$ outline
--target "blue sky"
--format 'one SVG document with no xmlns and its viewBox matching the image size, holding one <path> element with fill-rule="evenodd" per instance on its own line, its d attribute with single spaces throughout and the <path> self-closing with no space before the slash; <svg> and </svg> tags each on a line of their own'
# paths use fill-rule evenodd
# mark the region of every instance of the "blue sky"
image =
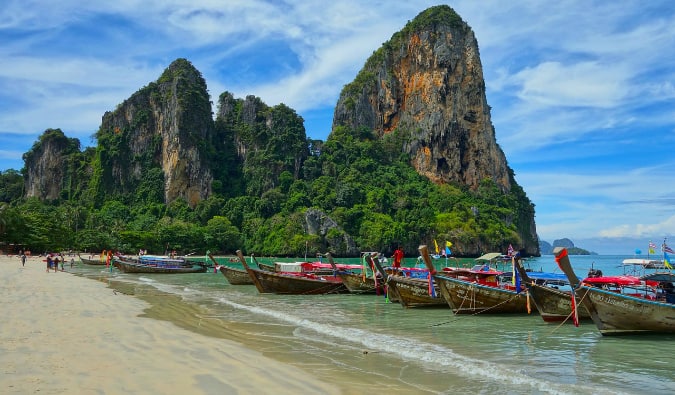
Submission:
<svg viewBox="0 0 675 395">
<path fill-rule="evenodd" d="M 568 237 L 578 246 L 602 253 L 632 254 L 636 248 L 646 251 L 649 239 L 659 244 L 675 232 L 675 9 L 670 1 L 620 1 L 463 0 L 447 2 L 473 29 L 478 40 L 496 137 L 521 185 L 535 205 L 537 230 L 544 241 Z M 88 147 L 105 111 L 110 111 L 130 95 L 155 80 L 175 58 L 186 57 L 203 74 L 214 102 L 225 89 L 238 97 L 256 95 L 269 105 L 285 103 L 304 117 L 308 137 L 325 139 L 330 131 L 334 106 L 342 87 L 353 79 L 369 55 L 424 9 L 443 2 L 419 1 L 321 1 L 119 0 L 112 2 L 5 0 L 0 17 L 0 170 L 22 168 L 22 156 L 46 128 L 59 128 Z"/>
</svg>

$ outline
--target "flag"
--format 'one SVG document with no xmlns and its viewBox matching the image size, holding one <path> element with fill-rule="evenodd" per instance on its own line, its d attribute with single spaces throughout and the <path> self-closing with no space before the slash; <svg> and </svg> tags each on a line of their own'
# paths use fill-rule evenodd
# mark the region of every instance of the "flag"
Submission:
<svg viewBox="0 0 675 395">
<path fill-rule="evenodd" d="M 668 246 L 664 243 L 662 246 L 662 250 L 664 253 L 668 253 L 675 254 L 675 252 L 672 248 Z"/>
<path fill-rule="evenodd" d="M 434 239 L 435 250 L 436 254 L 439 254 L 439 247 L 436 240 Z"/>
<path fill-rule="evenodd" d="M 430 270 L 428 277 L 428 292 L 430 296 L 434 297 L 436 296 L 433 281 L 433 277 Z"/>
<path fill-rule="evenodd" d="M 510 243 L 507 251 L 507 255 L 509 256 L 513 256 L 514 254 L 514 250 L 511 244 Z"/>
<path fill-rule="evenodd" d="M 665 251 L 664 254 L 664 266 L 669 269 L 673 269 L 672 265 L 670 264 L 670 260 L 668 255 Z"/>
<path fill-rule="evenodd" d="M 450 247 L 452 246 L 452 243 L 450 241 L 446 241 L 445 244 L 445 252 L 446 256 L 448 256 L 452 254 Z"/>
<path fill-rule="evenodd" d="M 648 251 L 649 254 L 655 254 L 656 245 L 650 240 L 649 242 Z"/>
<path fill-rule="evenodd" d="M 512 284 L 515 288 L 515 292 L 520 293 L 521 289 L 520 277 L 517 270 L 516 269 L 516 259 L 518 258 L 513 257 L 512 260 L 512 267 L 513 273 L 512 280 Z"/>
<path fill-rule="evenodd" d="M 453 244 L 449 241 L 446 241 L 446 247 L 451 247 L 452 245 Z"/>
</svg>

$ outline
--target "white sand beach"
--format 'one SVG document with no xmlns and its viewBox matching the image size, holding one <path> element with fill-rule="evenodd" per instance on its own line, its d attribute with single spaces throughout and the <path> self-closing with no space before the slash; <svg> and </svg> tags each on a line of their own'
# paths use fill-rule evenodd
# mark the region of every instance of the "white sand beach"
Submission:
<svg viewBox="0 0 675 395">
<path fill-rule="evenodd" d="M 130 296 L 114 292 L 104 283 L 62 272 L 45 272 L 45 264 L 40 257 L 30 257 L 24 268 L 18 257 L 2 255 L 0 259 L 0 297 L 2 301 L 0 327 L 0 393 L 7 394 L 255 394 L 327 394 L 340 393 L 335 387 L 320 381 L 295 367 L 274 361 L 231 341 L 205 336 L 182 329 L 169 322 L 140 317 L 147 306 L 145 302 Z"/>
</svg>

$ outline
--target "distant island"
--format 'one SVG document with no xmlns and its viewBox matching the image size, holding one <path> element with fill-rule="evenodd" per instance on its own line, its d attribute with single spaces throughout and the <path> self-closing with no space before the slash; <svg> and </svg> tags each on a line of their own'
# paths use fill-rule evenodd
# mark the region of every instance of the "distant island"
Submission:
<svg viewBox="0 0 675 395">
<path fill-rule="evenodd" d="M 572 241 L 572 240 L 566 238 L 554 240 L 553 244 L 548 243 L 547 241 L 539 240 L 539 244 L 540 250 L 541 255 L 553 255 L 553 249 L 557 247 L 563 247 L 568 250 L 568 254 L 573 255 L 597 255 L 597 253 L 586 250 L 582 248 L 576 247 Z"/>
</svg>

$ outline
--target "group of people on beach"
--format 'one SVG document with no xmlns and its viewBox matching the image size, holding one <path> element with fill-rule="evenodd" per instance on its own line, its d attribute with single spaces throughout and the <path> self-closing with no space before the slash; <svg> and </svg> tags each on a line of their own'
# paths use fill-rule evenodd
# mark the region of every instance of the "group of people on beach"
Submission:
<svg viewBox="0 0 675 395">
<path fill-rule="evenodd" d="M 65 262 L 65 258 L 62 253 L 54 254 L 56 253 L 47 254 L 46 261 L 47 265 L 46 268 L 46 272 L 49 272 L 52 268 L 56 273 L 59 269 L 61 271 L 65 271 L 64 266 Z M 74 258 L 71 258 L 70 266 L 72 269 L 74 262 Z"/>
</svg>

